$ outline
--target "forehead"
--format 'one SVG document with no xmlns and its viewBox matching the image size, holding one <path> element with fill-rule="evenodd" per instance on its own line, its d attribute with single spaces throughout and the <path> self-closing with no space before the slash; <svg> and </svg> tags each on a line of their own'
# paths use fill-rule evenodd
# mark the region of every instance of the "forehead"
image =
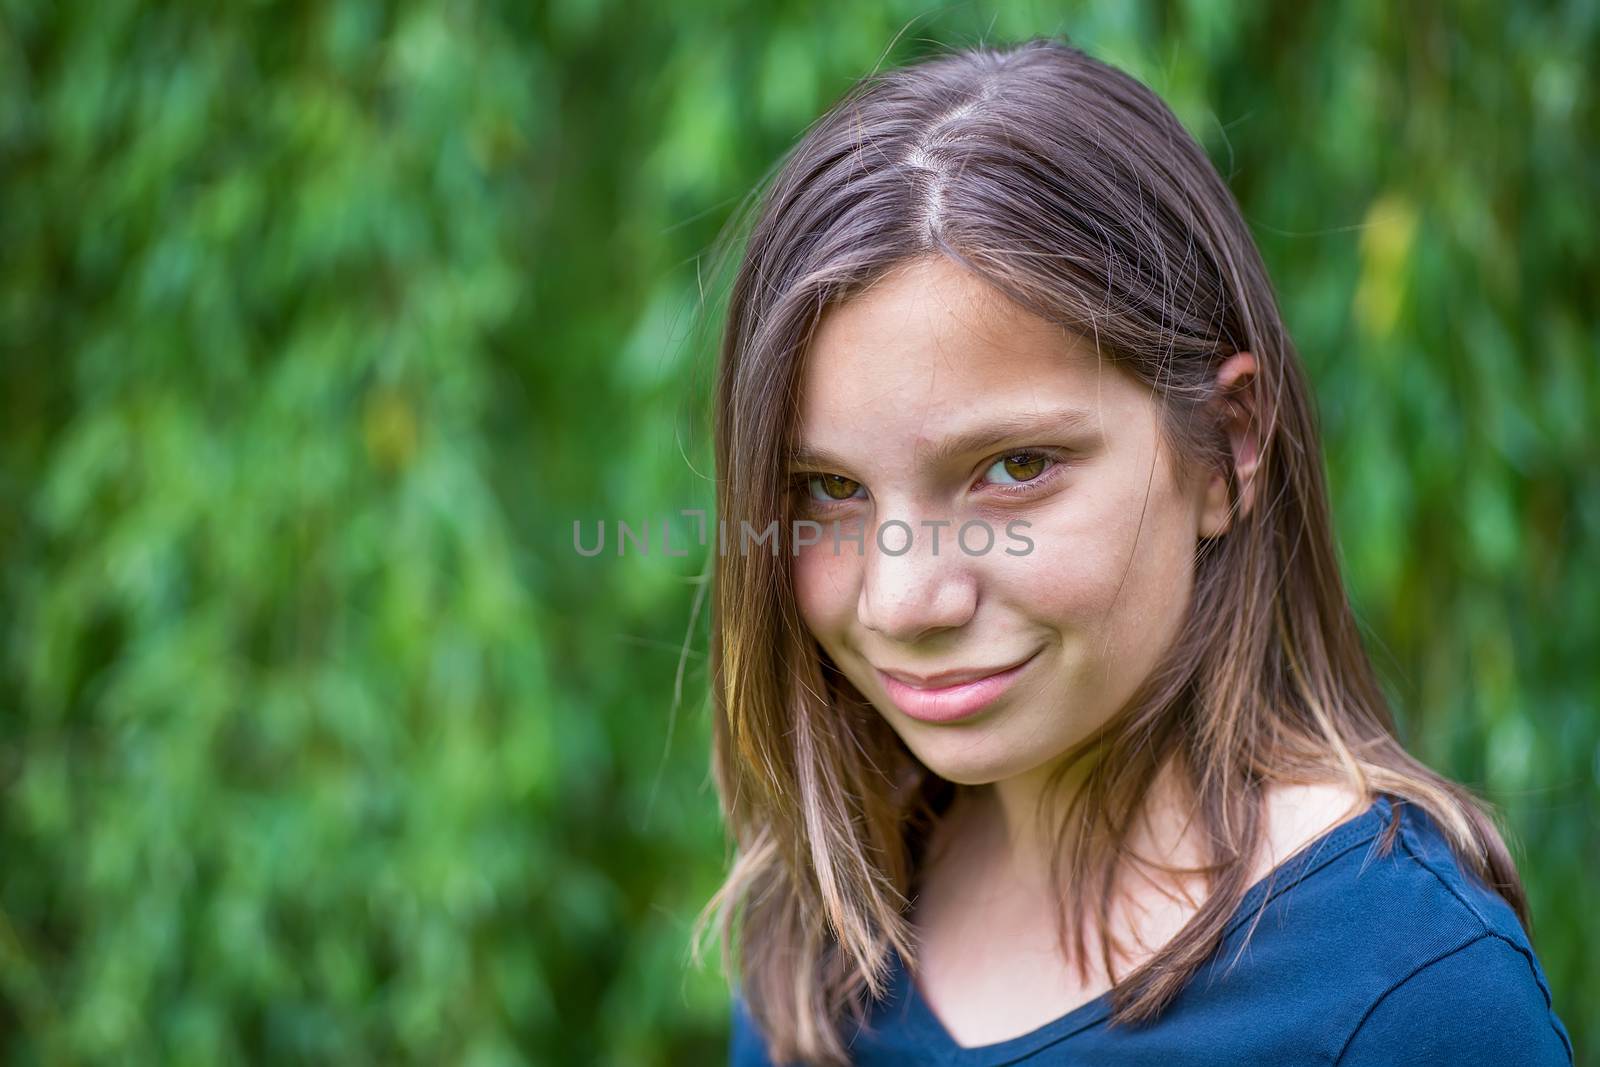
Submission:
<svg viewBox="0 0 1600 1067">
<path fill-rule="evenodd" d="M 890 274 L 858 297 L 829 310 L 820 323 L 806 357 L 798 415 L 802 439 L 826 446 L 826 439 L 905 436 L 931 440 L 941 437 L 939 423 L 968 423 L 974 418 L 1072 406 L 1097 412 L 1104 419 L 1128 414 L 1139 402 L 1139 389 L 1085 338 L 1031 314 L 947 258 L 922 259 Z"/>
</svg>

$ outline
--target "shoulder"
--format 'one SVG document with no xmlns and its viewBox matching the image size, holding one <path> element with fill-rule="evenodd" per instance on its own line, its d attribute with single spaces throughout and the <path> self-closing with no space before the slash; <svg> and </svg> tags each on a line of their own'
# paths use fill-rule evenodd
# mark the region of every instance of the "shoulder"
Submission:
<svg viewBox="0 0 1600 1067">
<path fill-rule="evenodd" d="M 774 1067 L 767 1054 L 764 1040 L 742 997 L 736 993 L 732 1001 L 730 1026 L 731 1030 L 728 1061 L 730 1067 Z"/>
<path fill-rule="evenodd" d="M 1318 1029 L 1328 1035 L 1327 1055 L 1344 1066 L 1400 1062 L 1471 1064 L 1570 1064 L 1571 1042 L 1553 1009 L 1550 990 L 1539 961 L 1511 905 L 1459 862 L 1443 833 L 1421 807 L 1382 795 L 1362 815 L 1326 835 L 1275 872 L 1271 883 L 1249 897 L 1225 940 L 1253 956 L 1262 954 L 1299 979 L 1293 984 L 1315 1000 Z M 1260 945 L 1246 935 L 1253 926 Z"/>
<path fill-rule="evenodd" d="M 1424 964 L 1383 991 L 1341 1049 L 1335 1062 L 1340 1067 L 1399 1063 L 1479 1064 L 1509 1067 L 1567 1067 L 1574 1061 L 1569 1037 L 1551 1009 L 1534 961 L 1522 948 L 1496 933 L 1489 932 Z"/>
</svg>

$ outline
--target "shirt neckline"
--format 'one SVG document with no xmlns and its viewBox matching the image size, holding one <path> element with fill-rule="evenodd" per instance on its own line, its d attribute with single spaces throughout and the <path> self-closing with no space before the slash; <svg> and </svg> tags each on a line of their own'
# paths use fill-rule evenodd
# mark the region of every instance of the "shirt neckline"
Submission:
<svg viewBox="0 0 1600 1067">
<path fill-rule="evenodd" d="M 920 1039 L 938 1050 L 938 1061 L 951 1067 L 1003 1067 L 1093 1026 L 1109 1017 L 1114 989 L 1110 990 L 1029 1032 L 996 1042 L 975 1046 L 961 1046 L 925 1002 L 899 956 L 891 949 L 895 970 L 894 997 L 905 1006 L 907 1023 Z M 1277 896 L 1351 849 L 1374 837 L 1385 824 L 1393 806 L 1389 795 L 1380 793 L 1365 810 L 1317 836 L 1249 887 L 1224 928 L 1218 951 L 1225 947 L 1236 932 L 1269 897 Z"/>
</svg>

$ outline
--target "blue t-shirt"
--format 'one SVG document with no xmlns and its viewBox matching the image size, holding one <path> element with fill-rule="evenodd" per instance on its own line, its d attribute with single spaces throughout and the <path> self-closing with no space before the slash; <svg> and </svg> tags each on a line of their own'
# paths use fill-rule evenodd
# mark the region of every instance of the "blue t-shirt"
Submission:
<svg viewBox="0 0 1600 1067">
<path fill-rule="evenodd" d="M 958 1067 L 1063 1064 L 1270 1065 L 1568 1067 L 1573 1061 L 1572 1042 L 1554 1010 L 1543 969 L 1510 905 L 1457 863 L 1438 827 L 1421 809 L 1381 794 L 1365 812 L 1319 836 L 1250 888 L 1228 924 L 1219 947 L 1157 1020 L 1137 1028 L 1108 1026 L 1109 992 L 1026 1034 L 980 1047 L 960 1047 L 943 1027 L 894 957 L 891 989 L 849 1043 L 857 1065 L 937 1064 Z M 734 996 L 731 1067 L 772 1067 L 762 1040 L 741 998 Z M 1374 849 L 1396 808 L 1401 822 L 1391 852 L 1379 858 Z M 1233 969 L 1228 969 L 1263 898 L 1267 907 Z"/>
</svg>

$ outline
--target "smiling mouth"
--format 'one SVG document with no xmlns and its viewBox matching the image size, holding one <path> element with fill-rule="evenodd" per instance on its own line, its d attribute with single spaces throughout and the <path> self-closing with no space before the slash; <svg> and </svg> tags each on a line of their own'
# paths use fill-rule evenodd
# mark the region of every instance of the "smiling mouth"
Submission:
<svg viewBox="0 0 1600 1067">
<path fill-rule="evenodd" d="M 951 670 L 923 676 L 908 672 L 879 668 L 882 673 L 912 688 L 928 691 L 935 691 L 949 688 L 1001 674 L 1020 666 L 1033 655 L 1014 661 L 1008 666 Z"/>
<path fill-rule="evenodd" d="M 916 676 L 878 670 L 880 679 L 894 705 L 909 717 L 922 721 L 941 724 L 964 720 L 986 709 L 1001 697 L 1038 657 L 1037 651 L 1011 667 L 988 673 L 977 670 L 929 675 L 927 680 L 944 684 L 920 685 L 905 680 Z"/>
</svg>

